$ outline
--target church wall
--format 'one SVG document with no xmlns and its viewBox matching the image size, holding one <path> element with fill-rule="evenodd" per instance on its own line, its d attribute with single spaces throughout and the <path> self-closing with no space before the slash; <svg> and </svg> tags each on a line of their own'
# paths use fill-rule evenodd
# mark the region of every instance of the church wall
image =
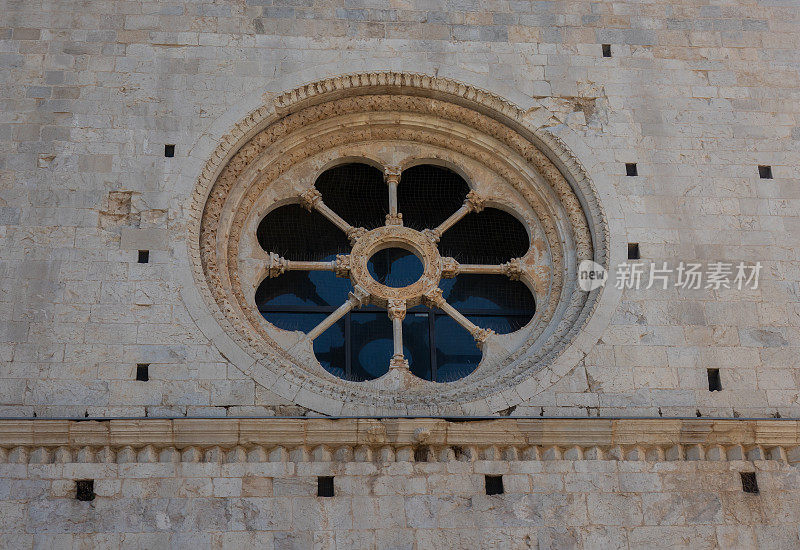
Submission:
<svg viewBox="0 0 800 550">
<path fill-rule="evenodd" d="M 599 343 L 569 374 L 515 409 L 513 414 L 557 416 L 797 416 L 799 412 L 796 365 L 800 307 L 797 270 L 798 202 L 797 9 L 783 2 L 739 2 L 720 6 L 697 2 L 453 2 L 438 9 L 424 2 L 336 2 L 283 5 L 255 1 L 218 3 L 106 2 L 10 2 L 4 5 L 0 61 L 2 92 L 0 216 L 3 251 L 0 273 L 0 414 L 9 417 L 303 414 L 303 410 L 244 375 L 201 335 L 179 295 L 187 262 L 184 249 L 189 198 L 200 169 L 222 136 L 242 117 L 277 94 L 305 82 L 364 70 L 401 70 L 448 77 L 494 92 L 528 109 L 543 126 L 570 132 L 592 179 L 606 178 L 619 195 L 628 242 L 639 243 L 645 270 L 653 263 L 762 261 L 763 267 L 757 291 L 627 289 Z M 709 393 L 705 369 L 719 367 L 723 390 Z M 151 382 L 134 381 L 136 363 L 150 363 Z M 757 165 L 772 165 L 774 179 L 759 179 Z M 639 176 L 625 177 L 625 162 L 637 162 Z M 141 248 L 150 250 L 150 264 L 135 263 Z M 175 158 L 164 158 L 164 144 L 176 144 Z M 601 43 L 610 43 L 612 58 L 601 57 Z"/>
</svg>

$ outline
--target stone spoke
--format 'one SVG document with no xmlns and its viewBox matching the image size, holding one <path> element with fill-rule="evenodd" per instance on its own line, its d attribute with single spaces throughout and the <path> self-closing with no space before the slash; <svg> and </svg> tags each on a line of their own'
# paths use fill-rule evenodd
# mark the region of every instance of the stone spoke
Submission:
<svg viewBox="0 0 800 550">
<path fill-rule="evenodd" d="M 349 297 L 346 301 L 306 335 L 305 340 L 312 341 L 323 333 L 345 315 L 352 310 L 359 307 L 364 304 L 369 296 L 369 294 L 361 285 L 356 285 L 353 291 L 349 293 Z"/>
<path fill-rule="evenodd" d="M 447 257 L 441 258 L 442 273 L 442 277 L 447 278 L 452 278 L 460 274 L 506 275 L 512 280 L 519 280 L 524 270 L 524 264 L 520 258 L 516 258 L 502 264 L 461 264 L 454 259 Z"/>
<path fill-rule="evenodd" d="M 432 307 L 437 307 L 442 310 L 468 331 L 475 340 L 478 346 L 482 347 L 488 337 L 495 333 L 490 329 L 484 329 L 476 325 L 459 312 L 443 298 L 441 289 L 438 288 L 425 295 L 425 300 L 428 305 Z"/>
<path fill-rule="evenodd" d="M 463 205 L 455 212 L 437 227 L 433 229 L 427 229 L 423 231 L 429 238 L 435 242 L 439 241 L 443 233 L 449 229 L 469 213 L 482 211 L 485 205 L 485 199 L 479 195 L 472 189 L 468 193 Z"/>
<path fill-rule="evenodd" d="M 267 267 L 268 274 L 270 278 L 278 277 L 287 271 L 333 271 L 338 277 L 349 277 L 349 272 L 350 259 L 349 255 L 337 255 L 335 260 L 326 262 L 322 261 L 302 261 L 288 260 L 273 252 L 270 252 Z"/>
<path fill-rule="evenodd" d="M 389 213 L 386 217 L 386 225 L 403 225 L 402 214 L 398 212 L 398 204 L 397 193 L 398 185 L 400 180 L 401 172 L 400 168 L 396 166 L 391 166 L 385 168 L 384 177 L 388 187 L 389 193 Z"/>
<path fill-rule="evenodd" d="M 301 203 L 306 209 L 310 211 L 314 209 L 324 216 L 347 235 L 352 245 L 360 236 L 366 233 L 366 229 L 359 227 L 357 228 L 352 226 L 324 203 L 321 194 L 317 189 L 312 187 L 300 195 Z"/>
<path fill-rule="evenodd" d="M 405 300 L 393 299 L 389 299 L 387 310 L 393 326 L 393 355 L 390 361 L 390 369 L 399 368 L 409 369 L 409 365 L 408 361 L 404 356 L 403 347 L 402 322 L 406 314 L 406 304 Z"/>
</svg>

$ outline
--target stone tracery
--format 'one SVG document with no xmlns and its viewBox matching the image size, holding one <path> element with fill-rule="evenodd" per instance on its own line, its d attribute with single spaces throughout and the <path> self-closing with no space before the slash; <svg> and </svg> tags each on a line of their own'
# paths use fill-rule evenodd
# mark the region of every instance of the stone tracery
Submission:
<svg viewBox="0 0 800 550">
<path fill-rule="evenodd" d="M 464 169 L 476 187 L 455 216 L 460 217 L 488 204 L 519 213 L 531 229 L 531 253 L 500 266 L 462 265 L 448 257 L 436 262 L 439 277 L 472 272 L 500 273 L 525 280 L 542 306 L 523 337 L 501 338 L 478 369 L 466 379 L 437 390 L 437 407 L 447 410 L 510 388 L 541 368 L 575 335 L 595 305 L 597 297 L 577 292 L 574 283 L 575 263 L 589 257 L 604 264 L 608 237 L 596 197 L 580 166 L 568 154 L 560 160 L 573 171 L 571 185 L 540 149 L 546 143 L 567 154 L 552 136 L 535 134 L 523 127 L 521 114 L 506 103 L 477 90 L 437 79 L 388 74 L 338 78 L 291 94 L 276 99 L 277 114 L 266 118 L 268 110 L 253 115 L 265 124 L 217 174 L 204 169 L 209 191 L 197 232 L 196 258 L 201 261 L 200 286 L 219 323 L 251 356 L 263 358 L 248 372 L 258 379 L 292 378 L 291 384 L 323 397 L 361 401 L 359 406 L 411 411 L 431 405 L 427 395 L 434 390 L 414 382 L 402 398 L 368 387 L 354 388 L 347 382 L 330 380 L 308 363 L 312 356 L 296 342 L 288 344 L 259 319 L 247 297 L 255 277 L 300 267 L 289 259 L 262 257 L 247 242 L 245 228 L 276 203 L 304 193 L 304 205 L 323 213 L 357 245 L 369 233 L 324 210 L 324 203 L 313 191 L 313 174 L 341 157 L 359 157 L 387 167 L 405 168 L 426 158 Z M 326 265 L 305 265 L 310 269 L 331 269 L 342 275 L 358 268 L 353 256 L 344 256 Z M 425 242 L 434 242 L 456 219 L 424 232 Z M 399 211 L 390 203 L 386 227 L 403 227 Z M 391 189 L 394 169 L 388 169 L 386 179 Z M 488 335 L 471 330 L 482 342 Z M 392 143 L 400 155 L 387 153 Z M 294 183 L 285 183 L 289 173 L 296 178 Z"/>
</svg>

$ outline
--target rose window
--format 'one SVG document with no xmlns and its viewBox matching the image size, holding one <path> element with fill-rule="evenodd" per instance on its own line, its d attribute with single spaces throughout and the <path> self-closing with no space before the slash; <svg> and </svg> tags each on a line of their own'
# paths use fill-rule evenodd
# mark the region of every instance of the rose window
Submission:
<svg viewBox="0 0 800 550">
<path fill-rule="evenodd" d="M 534 295 L 522 278 L 523 261 L 530 249 L 529 229 L 514 215 L 485 200 L 456 172 L 440 166 L 421 164 L 402 170 L 391 166 L 381 169 L 364 163 L 352 162 L 325 170 L 297 201 L 272 208 L 261 220 L 256 230 L 258 243 L 268 255 L 266 275 L 255 291 L 255 304 L 264 319 L 278 329 L 303 333 L 295 347 L 309 345 L 323 369 L 350 382 L 380 378 L 392 369 L 407 369 L 421 379 L 447 383 L 471 374 L 482 360 L 484 344 L 493 337 L 515 333 L 530 323 L 535 313 Z"/>
<path fill-rule="evenodd" d="M 589 261 L 611 266 L 611 229 L 622 216 L 607 217 L 593 183 L 562 137 L 582 148 L 581 140 L 549 114 L 545 103 L 534 102 L 522 109 L 494 94 L 448 79 L 403 73 L 365 73 L 328 78 L 271 97 L 226 132 L 202 168 L 192 195 L 186 245 L 193 284 L 183 284 L 182 295 L 190 316 L 222 360 L 258 384 L 255 406 L 281 399 L 329 415 L 485 415 L 536 399 L 590 353 L 609 318 L 616 294 L 600 288 L 585 293 L 578 284 L 580 264 Z"/>
</svg>

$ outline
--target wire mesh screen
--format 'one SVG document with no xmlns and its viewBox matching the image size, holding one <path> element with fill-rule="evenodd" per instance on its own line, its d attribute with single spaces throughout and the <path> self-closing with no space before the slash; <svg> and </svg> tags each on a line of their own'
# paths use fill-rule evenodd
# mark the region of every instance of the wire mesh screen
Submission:
<svg viewBox="0 0 800 550">
<path fill-rule="evenodd" d="M 334 273 L 325 271 L 308 272 L 296 271 L 289 271 L 275 278 L 267 278 L 262 281 L 255 294 L 255 303 L 261 310 L 268 309 L 272 310 L 294 308 L 307 310 L 311 308 L 322 307 L 328 307 L 332 311 L 347 300 L 349 291 L 353 289 L 349 279 L 336 277 Z"/>
<path fill-rule="evenodd" d="M 344 379 L 360 382 L 385 375 L 393 352 L 392 324 L 385 310 L 369 305 L 345 315 L 313 341 L 313 350 L 323 368 Z M 472 373 L 483 357 L 470 332 L 440 309 L 419 305 L 410 309 L 403 323 L 403 349 L 413 374 L 425 379 L 448 383 Z M 281 329 L 308 333 L 346 300 L 353 283 L 347 278 L 339 278 L 331 271 L 290 271 L 261 282 L 255 296 L 256 305 L 266 320 Z M 445 299 L 476 325 L 502 334 L 519 330 L 533 318 L 536 301 L 526 285 L 502 275 L 465 274 L 439 282 Z M 332 261 L 337 254 L 349 254 L 352 248 L 345 234 L 317 211 L 308 211 L 299 205 L 287 205 L 270 212 L 257 227 L 257 238 L 263 249 L 291 260 Z M 497 209 L 488 208 L 479 213 L 470 213 L 443 234 L 438 248 L 442 256 L 451 256 L 461 263 L 499 264 L 525 255 L 530 244 L 525 226 L 512 215 Z M 371 228 L 384 225 L 389 203 L 388 189 L 381 171 L 368 165 L 353 163 L 327 170 L 315 183 L 326 205 L 353 226 Z M 463 179 L 448 169 L 423 164 L 404 171 L 398 189 L 398 204 L 405 225 L 416 229 L 435 228 L 460 208 L 470 188 Z M 419 258 L 405 250 L 389 248 L 374 253 L 367 265 L 373 279 L 390 286 L 405 286 L 417 280 L 424 270 Z"/>
<path fill-rule="evenodd" d="M 293 204 L 278 208 L 267 214 L 257 228 L 257 238 L 264 251 L 277 253 L 289 260 L 308 261 L 322 261 L 338 254 L 348 254 L 351 248 L 346 235 L 322 215 L 315 211 L 310 212 L 298 204 Z"/>
<path fill-rule="evenodd" d="M 461 207 L 469 190 L 467 183 L 456 173 L 446 168 L 429 165 L 420 165 L 409 168 L 403 172 L 398 189 L 398 211 L 403 214 L 403 221 L 405 226 L 419 230 L 427 228 L 435 228 Z"/>
<path fill-rule="evenodd" d="M 389 191 L 381 171 L 369 165 L 356 163 L 351 163 L 332 168 L 321 174 L 314 185 L 320 193 L 325 204 L 351 225 L 355 227 L 363 227 L 369 229 L 384 225 L 385 217 L 388 212 Z"/>
<path fill-rule="evenodd" d="M 492 208 L 487 208 L 480 212 L 468 214 L 442 235 L 439 245 L 440 255 L 454 257 L 459 263 L 488 264 L 499 264 L 525 255 L 529 247 L 528 233 L 522 223 L 513 216 L 503 211 Z"/>
<path fill-rule="evenodd" d="M 535 311 L 535 300 L 530 290 L 523 282 L 511 280 L 503 275 L 493 275 L 461 274 L 452 279 L 442 280 L 439 285 L 443 292 L 443 297 L 454 307 L 463 313 L 486 314 L 515 314 L 532 316 Z"/>
</svg>

